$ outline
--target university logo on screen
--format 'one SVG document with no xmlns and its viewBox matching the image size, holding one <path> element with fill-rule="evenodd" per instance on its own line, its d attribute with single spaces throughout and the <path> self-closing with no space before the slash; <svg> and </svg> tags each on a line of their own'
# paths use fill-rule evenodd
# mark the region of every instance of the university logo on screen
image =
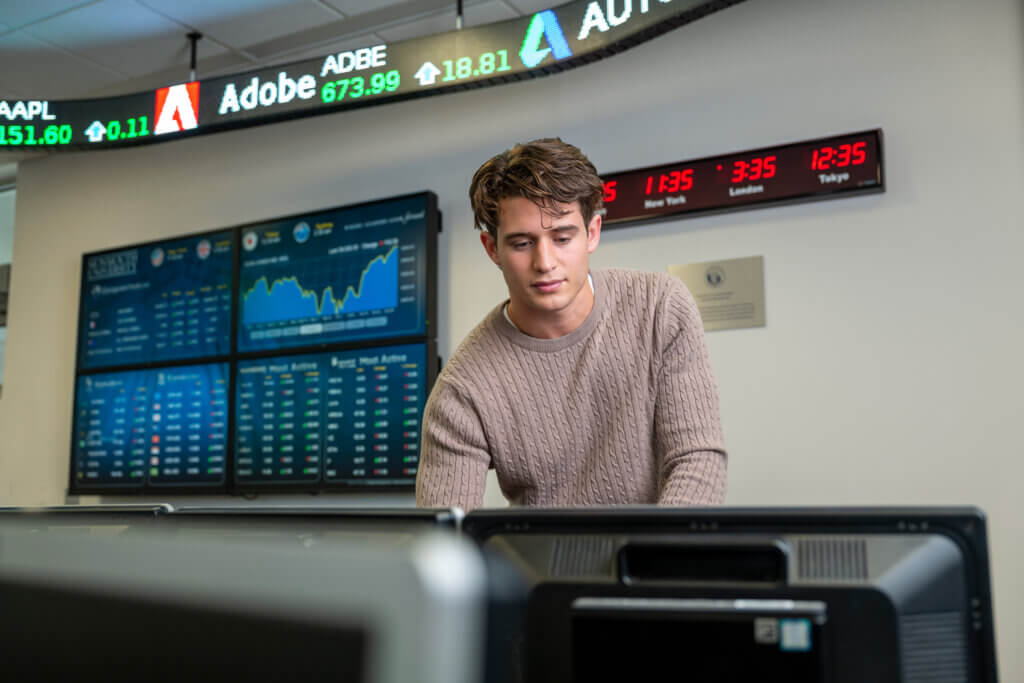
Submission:
<svg viewBox="0 0 1024 683">
<path fill-rule="evenodd" d="M 188 83 L 174 85 L 156 90 L 154 134 L 158 135 L 196 129 L 199 125 L 198 119 L 199 105 L 199 91 L 200 83 L 197 81 Z"/>
</svg>

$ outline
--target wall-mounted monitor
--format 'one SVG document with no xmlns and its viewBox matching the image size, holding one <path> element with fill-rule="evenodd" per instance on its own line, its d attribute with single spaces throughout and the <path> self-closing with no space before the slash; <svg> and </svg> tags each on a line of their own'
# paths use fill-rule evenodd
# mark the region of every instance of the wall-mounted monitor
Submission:
<svg viewBox="0 0 1024 683">
<path fill-rule="evenodd" d="M 235 485 L 253 489 L 322 486 L 360 487 L 413 486 L 418 468 L 421 420 L 428 390 L 437 371 L 436 353 L 426 341 L 413 344 L 369 347 L 312 354 L 269 357 L 239 361 L 235 381 Z"/>
<path fill-rule="evenodd" d="M 80 370 L 222 356 L 230 353 L 231 305 L 233 261 L 233 231 L 218 231 L 91 254 L 83 256 L 80 303 L 78 362 Z"/>
<path fill-rule="evenodd" d="M 72 459 L 72 478 L 77 491 L 106 491 L 111 489 L 206 488 L 222 487 L 226 481 L 229 407 L 229 363 L 207 364 L 89 374 L 78 377 L 75 396 Z"/>
<path fill-rule="evenodd" d="M 238 352 L 285 349 L 391 338 L 433 336 L 431 309 L 437 226 L 436 198 L 430 193 L 316 212 L 244 227 L 240 230 L 241 240 L 238 303 Z"/>
</svg>

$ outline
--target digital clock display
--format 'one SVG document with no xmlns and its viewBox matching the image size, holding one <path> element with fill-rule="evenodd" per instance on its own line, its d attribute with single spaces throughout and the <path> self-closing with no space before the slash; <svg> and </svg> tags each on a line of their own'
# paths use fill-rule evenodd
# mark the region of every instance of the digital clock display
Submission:
<svg viewBox="0 0 1024 683">
<path fill-rule="evenodd" d="M 655 0 L 622 4 L 577 0 L 535 14 L 467 29 L 389 44 L 367 46 L 261 70 L 179 84 L 124 96 L 85 100 L 0 100 L 0 150 L 16 148 L 74 149 L 146 144 L 194 135 L 483 86 L 497 85 L 520 79 L 536 77 L 586 64 L 627 48 L 743 0 Z"/>
<path fill-rule="evenodd" d="M 604 175 L 604 225 L 612 228 L 631 223 L 684 214 L 747 208 L 753 205 L 832 198 L 858 193 L 884 191 L 881 129 L 748 151 Z"/>
</svg>

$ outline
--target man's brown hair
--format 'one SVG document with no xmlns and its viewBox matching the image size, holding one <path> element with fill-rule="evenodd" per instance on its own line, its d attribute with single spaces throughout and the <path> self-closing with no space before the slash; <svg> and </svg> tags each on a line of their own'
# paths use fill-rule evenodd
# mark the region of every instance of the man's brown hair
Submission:
<svg viewBox="0 0 1024 683">
<path fill-rule="evenodd" d="M 476 227 L 487 231 L 497 239 L 501 200 L 512 197 L 523 197 L 535 203 L 547 212 L 557 213 L 554 204 L 578 202 L 585 226 L 588 227 L 593 215 L 602 205 L 603 186 L 594 166 L 578 148 L 557 138 L 546 138 L 516 145 L 484 163 L 473 176 L 469 191 Z"/>
</svg>

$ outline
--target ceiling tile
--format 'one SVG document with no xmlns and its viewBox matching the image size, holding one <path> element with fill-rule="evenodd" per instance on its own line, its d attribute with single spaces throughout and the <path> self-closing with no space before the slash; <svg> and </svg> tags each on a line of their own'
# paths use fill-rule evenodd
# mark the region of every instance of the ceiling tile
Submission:
<svg viewBox="0 0 1024 683">
<path fill-rule="evenodd" d="M 513 7 L 524 15 L 531 14 L 563 4 L 568 0 L 505 0 L 505 2 Z"/>
<path fill-rule="evenodd" d="M 91 4 L 82 0 L 33 0 L 29 2 L 6 2 L 0 3 L 0 22 L 14 28 L 18 28 L 39 20 L 44 19 L 76 7 Z"/>
<path fill-rule="evenodd" d="M 374 1 L 360 0 L 325 0 L 325 3 L 339 10 L 347 16 L 355 16 L 385 7 L 401 4 L 409 0 L 378 0 Z"/>
<path fill-rule="evenodd" d="M 177 21 L 194 27 L 205 34 L 223 43 L 240 49 L 296 33 L 326 23 L 337 21 L 341 18 L 339 14 L 312 0 L 248 0 L 242 3 L 237 0 L 144 0 L 147 6 Z"/>
<path fill-rule="evenodd" d="M 103 0 L 103 1 L 39 23 L 25 30 L 32 35 L 133 77 L 178 66 L 182 67 L 182 77 L 186 77 L 190 54 L 186 28 L 130 0 Z M 200 59 L 223 53 L 226 49 L 211 41 L 200 41 L 198 49 Z"/>
<path fill-rule="evenodd" d="M 376 32 L 390 42 L 396 42 L 422 36 L 455 31 L 456 15 L 454 8 L 423 19 Z M 509 19 L 519 16 L 508 6 L 499 0 L 494 0 L 480 4 L 464 6 L 464 26 L 467 28 Z"/>
<path fill-rule="evenodd" d="M 359 36 L 351 37 L 332 43 L 323 44 L 316 47 L 277 55 L 274 58 L 262 61 L 267 65 L 282 64 L 306 60 L 318 57 L 325 57 L 331 54 L 379 44 L 384 42 L 380 36 L 373 34 L 367 34 Z M 246 67 L 247 70 L 255 67 Z"/>
<path fill-rule="evenodd" d="M 121 76 L 115 72 L 60 50 L 19 31 L 0 36 L 0 64 L 19 64 L 19 69 L 3 69 L 2 81 L 24 96 L 36 98 L 63 99 L 72 98 L 120 80 Z"/>
<path fill-rule="evenodd" d="M 26 99 L 25 93 L 0 80 L 0 100 L 13 100 Z"/>
</svg>

